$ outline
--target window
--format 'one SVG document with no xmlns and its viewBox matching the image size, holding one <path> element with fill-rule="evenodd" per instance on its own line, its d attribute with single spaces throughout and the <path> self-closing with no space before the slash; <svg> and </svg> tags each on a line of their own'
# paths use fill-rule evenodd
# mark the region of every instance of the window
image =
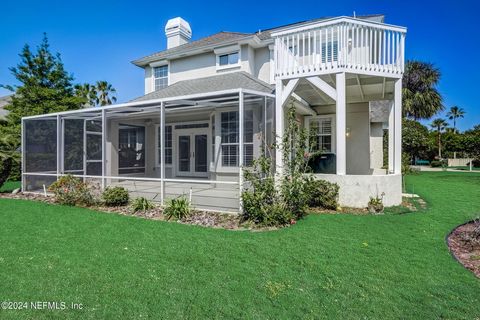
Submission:
<svg viewBox="0 0 480 320">
<path fill-rule="evenodd" d="M 168 86 L 168 65 L 163 65 L 165 66 L 155 67 L 154 70 L 154 77 L 155 91 L 164 88 Z"/>
<path fill-rule="evenodd" d="M 239 165 L 239 111 L 221 112 L 221 138 L 222 166 L 227 167 L 235 167 Z M 251 165 L 253 158 L 253 111 L 250 110 L 245 111 L 244 124 L 244 165 Z"/>
<path fill-rule="evenodd" d="M 239 53 L 238 51 L 232 53 L 219 55 L 218 60 L 218 62 L 219 66 L 223 66 L 232 65 L 238 64 L 239 57 Z"/>
<path fill-rule="evenodd" d="M 333 149 L 332 148 L 332 118 L 328 117 L 324 118 L 314 119 L 310 121 L 310 130 L 313 141 L 313 146 L 315 150 L 325 153 L 331 153 Z"/>
<path fill-rule="evenodd" d="M 167 165 L 172 164 L 173 145 L 172 138 L 172 126 L 165 126 L 165 164 Z M 160 140 L 161 142 L 160 130 L 157 130 L 158 134 L 158 139 L 157 137 L 158 145 L 157 147 L 158 151 L 158 164 L 161 164 L 161 157 Z"/>
<path fill-rule="evenodd" d="M 322 63 L 324 63 L 334 61 L 338 61 L 338 42 L 332 42 L 334 43 L 328 42 L 328 44 L 324 43 L 322 45 L 322 53 L 321 51 L 322 59 Z M 332 57 L 332 52 L 333 54 L 333 60 Z"/>
</svg>

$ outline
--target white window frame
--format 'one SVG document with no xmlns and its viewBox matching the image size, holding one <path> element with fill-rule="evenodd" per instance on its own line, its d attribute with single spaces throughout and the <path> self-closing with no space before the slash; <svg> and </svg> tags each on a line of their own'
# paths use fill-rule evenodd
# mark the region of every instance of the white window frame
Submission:
<svg viewBox="0 0 480 320">
<path fill-rule="evenodd" d="M 221 173 L 238 173 L 239 169 L 239 166 L 223 166 L 223 156 L 222 145 L 235 145 L 239 146 L 240 140 L 236 143 L 231 143 L 225 144 L 222 142 L 221 125 L 221 114 L 227 112 L 239 112 L 238 107 L 231 107 L 229 108 L 222 108 L 216 111 L 215 119 L 218 126 L 216 124 L 216 132 L 219 139 L 218 147 L 219 151 L 216 155 L 218 159 L 213 159 L 218 163 L 216 172 Z M 244 142 L 244 145 L 253 145 L 253 157 L 255 160 L 255 145 L 253 139 L 252 142 Z M 258 120 L 255 113 L 253 109 L 245 109 L 244 111 L 253 111 L 253 118 L 252 120 L 255 128 L 255 120 Z M 255 139 L 255 129 L 254 130 L 253 135 Z M 240 150 L 240 148 L 237 149 Z"/>
<path fill-rule="evenodd" d="M 160 125 L 158 124 L 156 125 L 155 136 L 155 161 L 156 167 L 160 167 L 161 166 L 159 154 L 160 144 L 159 135 Z M 165 163 L 165 167 L 173 167 L 174 161 L 175 163 L 174 148 L 175 141 L 174 130 L 174 124 L 167 123 L 169 124 L 165 124 L 165 128 L 167 127 L 171 127 L 172 133 L 172 147 L 171 145 L 172 153 L 172 162 L 169 164 Z"/>
<path fill-rule="evenodd" d="M 168 87 L 171 83 L 170 76 L 170 62 L 168 61 L 158 61 L 160 62 L 151 63 L 150 66 L 152 70 L 151 71 L 151 92 L 152 92 L 156 91 L 155 84 L 155 68 L 165 66 L 167 66 L 167 85 Z"/>
<path fill-rule="evenodd" d="M 232 46 L 220 48 L 215 49 L 214 52 L 216 55 L 216 71 L 221 70 L 237 68 L 241 66 L 241 50 L 240 46 L 236 45 Z M 231 54 L 235 54 L 233 53 L 238 53 L 238 58 L 237 63 L 234 64 L 220 65 L 220 56 L 228 55 Z"/>
<path fill-rule="evenodd" d="M 323 119 L 327 118 L 331 120 L 331 152 L 327 152 L 324 154 L 336 154 L 336 131 L 335 114 L 325 114 L 327 115 L 306 116 L 305 117 L 305 127 L 309 135 L 311 124 L 311 122 L 316 120 Z"/>
</svg>

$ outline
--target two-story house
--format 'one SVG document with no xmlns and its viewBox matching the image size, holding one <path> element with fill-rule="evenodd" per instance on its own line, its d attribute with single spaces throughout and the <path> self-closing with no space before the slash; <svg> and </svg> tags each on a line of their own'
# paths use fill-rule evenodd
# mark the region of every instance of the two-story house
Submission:
<svg viewBox="0 0 480 320">
<path fill-rule="evenodd" d="M 323 18 L 251 33 L 221 32 L 193 41 L 191 25 L 182 18 L 170 19 L 165 26 L 167 48 L 132 62 L 144 70 L 145 94 L 130 102 L 111 106 L 23 118 L 23 191 L 36 191 L 51 183 L 60 175 L 69 173 L 107 185 L 123 185 L 134 193 L 159 201 L 186 193 L 196 207 L 224 211 L 238 211 L 243 183 L 242 169 L 263 153 L 274 158 L 279 175 L 282 170 L 282 157 L 279 149 L 272 152 L 270 146 L 283 138 L 286 108 L 295 107 L 298 121 L 314 135 L 318 149 L 323 152 L 312 164 L 316 177 L 339 183 L 341 206 L 365 207 L 369 198 L 383 194 L 386 206 L 401 204 L 401 94 L 406 28 L 385 24 L 383 15 Z M 388 146 L 384 147 L 384 135 L 388 136 Z"/>
</svg>

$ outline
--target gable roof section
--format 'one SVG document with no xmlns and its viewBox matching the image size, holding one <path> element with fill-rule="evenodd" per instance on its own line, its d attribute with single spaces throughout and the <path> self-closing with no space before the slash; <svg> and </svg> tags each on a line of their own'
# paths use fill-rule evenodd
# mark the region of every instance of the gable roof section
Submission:
<svg viewBox="0 0 480 320">
<path fill-rule="evenodd" d="M 213 45 L 223 45 L 243 39 L 253 38 L 255 36 L 261 41 L 267 41 L 271 39 L 271 33 L 287 27 L 299 26 L 303 24 L 319 22 L 325 20 L 334 18 L 336 17 L 323 17 L 321 18 L 307 20 L 263 30 L 253 33 L 225 32 L 220 32 L 182 45 L 155 53 L 133 61 L 131 62 L 140 67 L 145 66 L 152 62 L 165 59 L 172 55 L 186 53 L 192 50 L 198 50 L 205 49 Z M 357 15 L 356 18 L 359 19 L 371 20 L 383 23 L 384 21 L 384 15 L 380 14 L 374 15 Z"/>
<path fill-rule="evenodd" d="M 150 93 L 135 99 L 132 102 L 166 98 L 220 91 L 238 89 L 245 89 L 269 93 L 273 93 L 273 87 L 266 83 L 252 76 L 245 72 L 241 71 L 240 72 L 226 73 L 213 76 L 189 80 L 180 81 L 162 89 Z"/>
<path fill-rule="evenodd" d="M 252 34 L 233 32 L 222 32 L 224 31 L 202 38 L 198 40 L 181 45 L 176 47 L 152 54 L 148 56 L 135 60 L 132 63 L 138 66 L 143 66 L 151 62 L 163 59 L 173 54 L 184 52 L 194 49 L 199 49 L 213 45 L 236 40 L 252 36 Z"/>
</svg>

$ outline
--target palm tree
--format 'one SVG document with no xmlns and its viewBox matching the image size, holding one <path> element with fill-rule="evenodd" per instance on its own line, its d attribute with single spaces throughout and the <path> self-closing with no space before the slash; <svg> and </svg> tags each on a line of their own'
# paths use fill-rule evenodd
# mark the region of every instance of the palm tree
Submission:
<svg viewBox="0 0 480 320">
<path fill-rule="evenodd" d="M 434 66 L 433 64 L 419 61 L 407 61 L 402 83 L 403 109 L 404 116 L 411 118 L 415 120 L 422 119 L 428 119 L 444 109 L 442 102 L 442 98 L 436 87 L 439 81 L 441 75 L 439 69 Z"/>
<path fill-rule="evenodd" d="M 86 101 L 84 105 L 84 107 L 91 107 L 96 106 L 97 96 L 97 90 L 95 86 L 87 83 L 83 84 L 78 84 L 74 86 L 75 92 L 76 95 L 82 98 Z"/>
<path fill-rule="evenodd" d="M 437 118 L 431 123 L 431 127 L 436 130 L 437 134 L 438 144 L 438 155 L 441 160 L 441 135 L 442 131 L 446 128 L 447 124 L 445 120 L 440 118 Z"/>
<path fill-rule="evenodd" d="M 101 106 L 109 105 L 113 103 L 111 101 L 116 102 L 116 95 L 115 97 L 116 91 L 111 84 L 110 84 L 106 81 L 97 81 L 96 85 L 97 95 L 97 104 Z"/>
<path fill-rule="evenodd" d="M 456 127 L 456 120 L 460 118 L 464 118 L 465 112 L 463 108 L 459 108 L 458 106 L 454 106 L 452 107 L 451 107 L 449 112 L 447 114 L 449 120 L 453 120 L 453 128 L 454 132 L 457 132 Z"/>
</svg>

